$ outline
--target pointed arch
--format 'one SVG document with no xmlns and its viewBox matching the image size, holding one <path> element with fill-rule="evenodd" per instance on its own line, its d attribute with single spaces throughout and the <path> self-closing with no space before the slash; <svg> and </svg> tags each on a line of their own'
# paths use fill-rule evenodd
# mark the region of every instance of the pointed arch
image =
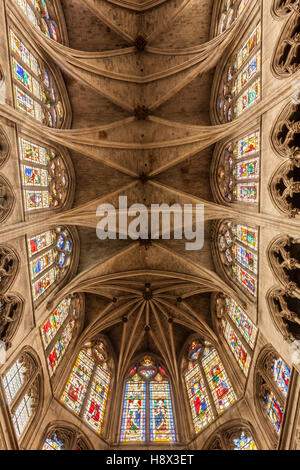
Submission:
<svg viewBox="0 0 300 470">
<path fill-rule="evenodd" d="M 64 421 L 56 421 L 48 424 L 47 429 L 43 432 L 43 436 L 39 445 L 39 449 L 44 450 L 93 450 L 93 447 L 90 441 L 87 437 L 79 428 L 72 424 Z"/>
<path fill-rule="evenodd" d="M 20 261 L 19 257 L 16 251 L 12 248 L 6 245 L 0 245 L 0 293 L 2 294 L 6 292 L 11 286 L 14 282 L 18 273 L 19 269 Z"/>
<path fill-rule="evenodd" d="M 120 428 L 120 443 L 126 443 L 140 442 L 143 443 L 171 443 L 177 441 L 174 414 L 174 402 L 169 375 L 166 368 L 151 355 L 145 354 L 143 358 L 137 359 L 130 368 L 125 378 L 123 398 L 123 405 L 122 418 Z"/>
<path fill-rule="evenodd" d="M 299 0 L 273 0 L 271 10 L 272 13 L 276 19 L 280 19 L 284 18 L 299 8 Z"/>
<path fill-rule="evenodd" d="M 217 272 L 221 270 L 226 277 L 239 287 L 240 291 L 252 300 L 257 299 L 258 283 L 259 244 L 259 232 L 258 228 L 250 227 L 231 221 L 226 220 L 215 224 L 213 231 L 213 256 Z"/>
<path fill-rule="evenodd" d="M 234 390 L 216 346 L 196 336 L 192 336 L 186 343 L 183 350 L 184 352 L 181 364 L 181 372 L 189 410 L 188 413 L 191 414 L 195 434 L 197 434 L 218 418 L 221 414 L 233 405 L 237 401 L 237 396 Z"/>
<path fill-rule="evenodd" d="M 214 36 L 221 34 L 229 29 L 232 24 L 241 14 L 247 5 L 249 0 L 220 0 L 216 9 L 215 14 L 216 19 L 215 22 L 215 32 Z"/>
<path fill-rule="evenodd" d="M 0 129 L 0 167 L 2 167 L 6 162 L 10 155 L 11 149 L 11 148 L 8 137 L 7 138 L 6 134 L 1 126 Z M 0 83 L 1 81 L 1 69 L 0 71 Z"/>
<path fill-rule="evenodd" d="M 60 398 L 60 402 L 71 412 L 75 414 L 80 420 L 94 430 L 98 435 L 102 435 L 105 428 L 105 421 L 107 418 L 107 408 L 108 396 L 111 390 L 114 366 L 107 341 L 101 336 L 81 345 L 76 359 L 71 373 Z"/>
<path fill-rule="evenodd" d="M 270 138 L 273 152 L 281 157 L 288 158 L 296 163 L 300 161 L 299 140 L 299 131 L 300 109 L 300 105 L 292 102 L 283 107 L 276 120 L 271 131 Z"/>
<path fill-rule="evenodd" d="M 11 343 L 13 338 L 17 331 L 21 321 L 23 315 L 24 305 L 24 300 L 19 296 L 12 294 L 0 294 L 0 340 L 4 342 L 7 350 L 11 347 Z"/>
<path fill-rule="evenodd" d="M 294 238 L 287 235 L 279 235 L 272 240 L 267 250 L 267 255 L 269 266 L 277 280 L 281 283 L 281 285 L 288 289 L 293 289 L 300 294 L 300 239 Z"/>
<path fill-rule="evenodd" d="M 298 292 L 293 290 L 291 285 L 290 289 L 286 288 L 273 288 L 268 291 L 267 296 L 267 301 L 269 308 L 270 314 L 277 329 L 286 341 L 292 343 L 300 340 L 300 296 Z"/>
<path fill-rule="evenodd" d="M 248 422 L 244 420 L 235 420 L 229 424 L 230 425 L 226 424 L 218 428 L 213 434 L 207 441 L 204 446 L 204 450 L 227 450 L 250 451 L 258 450 L 258 442 L 254 427 Z"/>
<path fill-rule="evenodd" d="M 276 78 L 285 78 L 297 72 L 300 67 L 299 54 L 300 48 L 299 44 L 300 22 L 300 13 L 297 11 L 289 16 L 282 29 L 279 38 L 275 47 L 272 62 L 271 69 Z"/>
<path fill-rule="evenodd" d="M 277 353 L 271 345 L 266 345 L 259 354 L 255 367 L 254 384 L 254 396 L 257 412 L 260 417 L 260 422 L 264 429 L 268 434 L 271 440 L 276 444 L 278 440 L 282 427 L 284 416 L 285 406 L 288 394 L 291 377 L 291 369 Z"/>
<path fill-rule="evenodd" d="M 4 223 L 11 214 L 14 208 L 16 202 L 16 198 L 15 193 L 9 181 L 2 175 L 0 175 L 0 223 Z"/>
<path fill-rule="evenodd" d="M 29 431 L 36 426 L 43 404 L 44 397 L 43 376 L 42 368 L 38 357 L 34 350 L 29 347 L 25 347 L 14 361 L 6 369 L 1 378 L 3 392 L 10 418 L 12 427 L 17 441 L 21 443 L 28 439 Z"/>
<path fill-rule="evenodd" d="M 268 185 L 268 190 L 272 203 L 279 212 L 286 215 L 290 218 L 294 218 L 300 213 L 300 164 L 296 161 L 287 161 L 275 170 Z"/>
<path fill-rule="evenodd" d="M 36 305 L 42 302 L 49 293 L 62 287 L 62 283 L 66 283 L 75 273 L 77 269 L 79 258 L 79 238 L 76 229 L 72 227 L 55 227 L 47 231 L 34 235 L 28 236 L 27 242 L 28 250 L 28 260 L 31 280 L 33 300 Z"/>
</svg>

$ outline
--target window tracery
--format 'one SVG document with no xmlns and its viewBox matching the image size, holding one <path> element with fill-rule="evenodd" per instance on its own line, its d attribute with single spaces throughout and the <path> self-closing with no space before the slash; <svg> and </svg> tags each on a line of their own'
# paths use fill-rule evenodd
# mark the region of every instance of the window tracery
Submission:
<svg viewBox="0 0 300 470">
<path fill-rule="evenodd" d="M 47 360 L 50 377 L 52 377 L 63 358 L 74 336 L 78 326 L 80 313 L 82 306 L 82 299 L 77 295 L 72 295 L 62 300 L 59 304 L 49 316 L 41 328 L 41 334 Z"/>
<path fill-rule="evenodd" d="M 146 356 L 143 360 L 130 369 L 128 374 L 125 386 L 120 442 L 146 442 L 163 443 L 176 441 L 176 434 L 173 413 L 173 408 L 170 384 L 166 370 L 162 366 L 158 364 L 150 357 Z"/>
<path fill-rule="evenodd" d="M 91 445 L 81 431 L 78 431 L 69 425 L 52 424 L 46 432 L 46 437 L 43 439 L 42 450 L 56 450 L 54 451 L 63 450 L 88 450 L 92 449 Z"/>
<path fill-rule="evenodd" d="M 283 109 L 272 130 L 271 135 L 271 141 L 274 152 L 283 157 L 291 159 L 291 163 L 300 164 L 300 128 L 299 124 L 300 120 L 300 104 L 296 104 L 290 103 Z"/>
<path fill-rule="evenodd" d="M 7 403 L 10 411 L 10 415 L 17 439 L 22 439 L 35 417 L 41 402 L 42 395 L 42 391 L 40 370 L 37 362 L 29 352 L 23 352 L 2 378 L 2 383 Z"/>
<path fill-rule="evenodd" d="M 271 179 L 269 186 L 269 191 L 272 201 L 279 211 L 286 214 L 291 218 L 295 218 L 300 212 L 300 161 L 294 162 L 287 162 L 282 165 L 276 170 Z"/>
<path fill-rule="evenodd" d="M 15 196 L 12 188 L 9 182 L 1 175 L 0 176 L 0 223 L 3 223 L 7 218 L 10 214 L 14 206 L 15 202 Z"/>
<path fill-rule="evenodd" d="M 253 351 L 257 335 L 257 328 L 247 315 L 237 304 L 234 300 L 219 294 L 216 299 L 216 313 L 221 331 L 233 354 L 236 360 L 246 377 L 247 377 L 251 363 Z"/>
<path fill-rule="evenodd" d="M 217 241 L 218 250 L 221 262 L 224 267 L 227 274 L 242 290 L 253 298 L 257 298 L 258 272 L 258 257 L 259 241 L 258 230 L 240 224 L 236 224 L 231 221 L 223 222 L 218 230 Z"/>
<path fill-rule="evenodd" d="M 24 39 L 20 39 L 21 35 L 14 29 L 10 26 L 9 31 L 9 41 L 11 60 L 11 66 L 13 82 L 15 104 L 16 108 L 26 113 L 40 122 L 52 127 L 61 127 L 64 117 L 64 110 L 57 84 L 47 64 L 41 59 L 37 53 L 33 51 L 30 45 L 25 45 Z"/>
<path fill-rule="evenodd" d="M 291 376 L 291 371 L 289 367 L 278 355 L 271 346 L 269 346 L 263 350 L 258 359 L 256 370 L 256 386 L 255 395 L 258 400 L 259 409 L 263 416 L 268 429 L 277 437 L 280 433 L 282 425 L 286 400 L 288 393 Z"/>
<path fill-rule="evenodd" d="M 219 192 L 223 201 L 227 203 L 248 203 L 256 205 L 259 203 L 260 183 L 260 132 L 256 131 L 240 139 L 228 143 L 222 151 L 218 161 L 217 176 L 217 181 Z"/>
<path fill-rule="evenodd" d="M 293 284 L 287 288 L 280 288 L 274 289 L 269 292 L 267 297 L 270 311 L 276 326 L 283 336 L 285 340 L 292 342 L 300 340 L 300 296 L 299 289 L 295 290 Z"/>
<path fill-rule="evenodd" d="M 47 37 L 52 39 L 57 42 L 60 42 L 60 36 L 59 29 L 57 25 L 56 17 L 53 2 L 46 0 L 14 0 L 32 24 L 40 29 Z"/>
<path fill-rule="evenodd" d="M 229 61 L 225 68 L 222 80 L 219 87 L 219 91 L 217 101 L 217 109 L 218 115 L 222 122 L 229 122 L 240 116 L 254 104 L 260 100 L 261 94 L 261 81 L 260 77 L 261 67 L 261 24 L 259 23 L 240 49 Z"/>
<path fill-rule="evenodd" d="M 235 403 L 236 399 L 236 395 L 231 384 L 219 355 L 215 348 L 207 343 L 203 343 L 198 340 L 194 340 L 190 346 L 187 354 L 186 365 L 184 369 L 184 379 L 193 420 L 194 430 L 198 433 L 227 409 Z"/>
<path fill-rule="evenodd" d="M 219 13 L 218 29 L 218 33 L 220 34 L 226 31 L 234 21 L 237 17 L 238 18 L 248 3 L 248 0 L 223 0 L 220 15 Z"/>
<path fill-rule="evenodd" d="M 28 238 L 28 247 L 29 263 L 32 286 L 33 301 L 38 301 L 43 294 L 56 284 L 60 282 L 67 274 L 72 260 L 73 252 L 73 242 L 69 230 L 63 227 L 58 227 Z"/>
<path fill-rule="evenodd" d="M 21 299 L 14 295 L 5 294 L 5 295 L 0 294 L 0 340 L 4 342 L 7 350 L 11 347 L 11 341 L 20 323 L 21 318 L 23 310 L 23 302 Z"/>
<path fill-rule="evenodd" d="M 4 165 L 7 160 L 9 156 L 10 151 L 10 147 L 9 142 L 3 130 L 0 127 L 0 167 Z M 0 71 L 0 82 L 1 80 L 1 69 Z"/>
<path fill-rule="evenodd" d="M 106 347 L 102 341 L 96 340 L 85 344 L 79 353 L 70 376 L 60 400 L 65 405 L 95 431 L 100 435 L 103 430 L 104 417 L 106 408 L 111 379 L 111 371 L 108 365 L 109 356 Z"/>
<path fill-rule="evenodd" d="M 22 177 L 23 193 L 25 208 L 27 212 L 32 211 L 62 208 L 67 198 L 68 194 L 69 179 L 66 167 L 62 156 L 52 148 L 34 143 L 23 137 L 19 137 L 19 148 L 20 162 Z"/>
<path fill-rule="evenodd" d="M 300 13 L 299 8 L 288 18 L 283 28 L 276 46 L 273 59 L 273 70 L 276 76 L 283 78 L 293 74 L 299 69 L 300 65 L 299 55 L 300 47 Z"/>
<path fill-rule="evenodd" d="M 273 0 L 273 3 L 272 10 L 276 17 L 281 18 L 286 16 L 292 12 L 295 11 L 299 11 L 299 0 Z"/>
<path fill-rule="evenodd" d="M 250 425 L 244 424 L 238 424 L 229 428 L 229 429 L 225 426 L 224 426 L 214 434 L 214 436 L 210 439 L 208 444 L 205 448 L 209 450 L 226 450 L 249 451 L 253 451 L 258 450 L 257 445 L 253 437 L 253 432 Z"/>
<path fill-rule="evenodd" d="M 0 246 L 0 293 L 5 293 L 14 281 L 16 274 L 18 270 L 19 264 L 19 260 L 15 252 L 11 248 Z"/>
<path fill-rule="evenodd" d="M 299 239 L 288 236 L 278 236 L 271 244 L 268 250 L 268 256 L 270 267 L 276 277 L 286 288 L 291 289 L 300 293 L 300 237 Z"/>
</svg>

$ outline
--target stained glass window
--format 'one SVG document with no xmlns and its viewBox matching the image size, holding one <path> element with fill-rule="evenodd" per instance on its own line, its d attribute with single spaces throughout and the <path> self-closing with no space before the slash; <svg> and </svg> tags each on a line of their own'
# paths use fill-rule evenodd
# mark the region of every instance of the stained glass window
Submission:
<svg viewBox="0 0 300 470">
<path fill-rule="evenodd" d="M 54 434 L 53 438 L 46 438 L 42 450 L 56 450 L 54 451 L 63 450 L 64 448 L 64 442 L 63 440 L 59 440 L 56 434 Z"/>
<path fill-rule="evenodd" d="M 222 362 L 217 352 L 212 346 L 207 343 L 203 344 L 193 341 L 189 348 L 187 358 L 187 364 L 184 376 L 195 432 L 199 432 L 210 423 L 216 419 L 218 415 L 222 413 L 236 401 L 236 395 L 228 378 Z M 196 344 L 198 349 L 201 344 L 201 351 L 197 356 L 194 362 L 190 359 Z"/>
<path fill-rule="evenodd" d="M 72 251 L 72 244 L 68 230 L 60 227 L 28 238 L 28 246 L 29 264 L 32 283 L 33 300 L 36 301 L 51 287 L 62 279 L 66 274 L 71 261 Z"/>
<path fill-rule="evenodd" d="M 51 10 L 51 16 L 48 7 L 51 7 L 51 3 L 44 0 L 31 0 L 31 2 L 28 0 L 15 0 L 15 2 L 20 8 L 27 17 L 32 24 L 37 27 L 48 37 L 58 42 L 58 30 L 54 21 L 53 20 L 52 12 L 54 13 L 53 7 Z"/>
<path fill-rule="evenodd" d="M 226 222 L 221 227 L 219 231 L 218 240 L 219 251 L 221 259 L 231 278 L 249 294 L 255 298 L 257 295 L 258 256 L 258 230 L 253 228 L 238 224 L 233 224 L 233 222 Z"/>
<path fill-rule="evenodd" d="M 203 365 L 206 376 L 210 389 L 212 393 L 216 408 L 219 414 L 232 405 L 236 401 L 236 397 L 228 378 L 223 365 L 218 354 L 215 349 L 210 347 L 206 347 L 204 352 L 203 359 Z"/>
<path fill-rule="evenodd" d="M 75 363 L 71 374 L 61 398 L 61 401 L 77 415 L 87 424 L 98 433 L 101 434 L 103 428 L 103 424 L 105 411 L 111 378 L 111 374 L 106 363 L 99 359 L 99 355 L 97 351 L 97 346 L 93 347 L 89 344 L 81 350 Z"/>
<path fill-rule="evenodd" d="M 243 451 L 250 451 L 257 450 L 257 447 L 252 437 L 250 436 L 246 437 L 245 433 L 243 431 L 241 435 L 239 438 L 233 440 L 234 444 L 234 450 Z"/>
<path fill-rule="evenodd" d="M 222 153 L 219 162 L 217 177 L 218 184 L 222 198 L 227 202 L 239 202 L 257 204 L 259 201 L 259 191 L 260 187 L 259 183 L 260 173 L 260 132 L 255 132 L 243 138 L 228 144 Z"/>
<path fill-rule="evenodd" d="M 257 335 L 257 328 L 247 315 L 237 304 L 233 299 L 226 298 L 226 314 L 230 317 L 241 334 L 246 340 L 252 350 L 254 347 Z"/>
<path fill-rule="evenodd" d="M 221 13 L 219 19 L 219 28 L 218 32 L 220 34 L 226 31 L 231 25 L 236 18 L 238 18 L 246 6 L 249 0 L 223 0 L 223 3 L 221 7 Z"/>
<path fill-rule="evenodd" d="M 48 209 L 53 209 L 62 207 L 66 197 L 68 189 L 68 181 L 67 172 L 63 161 L 60 155 L 52 149 L 40 145 L 32 142 L 20 136 L 19 142 L 21 169 L 24 192 L 24 196 L 25 210 L 28 211 Z"/>
<path fill-rule="evenodd" d="M 227 320 L 223 320 L 223 330 L 224 336 L 232 351 L 238 363 L 246 376 L 248 375 L 249 368 L 251 361 L 251 357 L 241 341 L 235 331 Z"/>
<path fill-rule="evenodd" d="M 64 298 L 56 308 L 46 320 L 41 328 L 41 334 L 47 358 L 49 372 L 51 377 L 53 375 L 62 359 L 72 339 L 81 306 L 81 302 L 78 295 L 73 295 L 75 296 Z"/>
<path fill-rule="evenodd" d="M 198 363 L 190 363 L 189 367 L 185 375 L 185 381 L 187 389 L 192 415 L 195 431 L 198 432 L 204 427 L 211 422 L 214 418 L 213 414 L 212 414 L 210 402 L 207 393 L 206 386 L 204 382 L 203 377 L 201 373 L 200 367 Z"/>
<path fill-rule="evenodd" d="M 18 109 L 25 112 L 40 122 L 45 123 L 51 127 L 56 127 L 60 126 L 63 116 L 62 106 L 60 100 L 55 97 L 59 95 L 57 88 L 56 83 L 52 75 L 47 69 L 46 65 L 36 54 L 35 56 L 14 31 L 15 30 L 9 29 L 11 63 L 15 100 L 15 104 Z"/>
<path fill-rule="evenodd" d="M 25 353 L 19 357 L 2 378 L 2 383 L 13 426 L 17 439 L 21 437 L 34 417 L 38 407 L 40 378 L 36 364 L 30 355 Z"/>
<path fill-rule="evenodd" d="M 266 390 L 265 392 L 264 399 L 264 403 L 265 407 L 268 417 L 278 433 L 279 433 L 281 428 L 283 417 L 283 410 L 280 404 L 276 398 L 272 391 Z"/>
<path fill-rule="evenodd" d="M 174 442 L 176 441 L 172 402 L 170 386 L 166 371 L 149 357 L 145 357 L 142 361 L 130 370 L 125 386 L 120 441 L 123 442 Z M 146 430 L 149 428 L 149 436 Z"/>
<path fill-rule="evenodd" d="M 273 366 L 274 379 L 276 384 L 284 395 L 285 396 L 287 396 L 290 380 L 291 372 L 289 368 L 281 358 L 275 360 Z"/>
<path fill-rule="evenodd" d="M 228 62 L 222 81 L 221 81 L 219 94 L 217 100 L 217 107 L 219 115 L 224 122 L 230 121 L 239 116 L 251 106 L 259 101 L 261 97 L 261 81 L 260 77 L 262 57 L 260 48 L 261 40 L 261 26 L 260 22 L 236 54 Z"/>
</svg>

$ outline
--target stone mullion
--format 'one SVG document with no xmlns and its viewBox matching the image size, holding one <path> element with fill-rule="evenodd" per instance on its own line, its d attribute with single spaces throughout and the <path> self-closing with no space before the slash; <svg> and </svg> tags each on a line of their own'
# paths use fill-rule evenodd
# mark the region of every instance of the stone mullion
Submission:
<svg viewBox="0 0 300 470">
<path fill-rule="evenodd" d="M 279 399 L 280 402 L 283 407 L 283 409 L 285 408 L 286 398 L 279 388 L 275 383 L 273 379 L 268 372 L 262 372 L 261 370 L 261 373 L 268 386 L 271 390 L 275 396 L 275 397 Z"/>
<path fill-rule="evenodd" d="M 11 411 L 11 415 L 15 413 L 16 409 L 26 394 L 30 389 L 38 375 L 38 370 L 36 370 L 28 380 L 20 389 L 10 405 L 8 405 Z"/>
<path fill-rule="evenodd" d="M 98 364 L 95 361 L 93 357 L 94 363 L 93 369 L 92 371 L 89 382 L 87 386 L 86 392 L 81 408 L 80 412 L 78 415 L 82 420 L 83 416 L 88 399 L 90 394 L 93 382 L 96 372 Z"/>
<path fill-rule="evenodd" d="M 207 392 L 210 402 L 212 411 L 215 419 L 219 416 L 212 393 L 208 382 L 204 368 L 201 360 L 200 359 L 199 364 L 200 368 L 203 379 Z"/>
<path fill-rule="evenodd" d="M 145 442 L 148 443 L 150 443 L 150 381 L 146 381 L 146 405 L 145 409 L 146 413 L 146 423 L 145 421 L 146 429 Z"/>
</svg>

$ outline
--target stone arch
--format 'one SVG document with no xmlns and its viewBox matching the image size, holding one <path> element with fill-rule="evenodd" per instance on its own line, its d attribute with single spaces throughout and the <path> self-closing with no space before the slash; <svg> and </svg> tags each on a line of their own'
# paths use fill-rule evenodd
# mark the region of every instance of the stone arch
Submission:
<svg viewBox="0 0 300 470">
<path fill-rule="evenodd" d="M 20 260 L 18 255 L 15 250 L 8 246 L 3 246 L 3 244 L 0 248 L 0 293 L 2 294 L 6 292 L 14 282 L 16 277 L 19 270 Z"/>
<path fill-rule="evenodd" d="M 299 124 L 300 118 L 300 104 L 289 103 L 283 107 L 271 131 L 270 139 L 273 151 L 279 156 L 290 159 L 292 163 L 300 163 L 300 128 Z"/>
<path fill-rule="evenodd" d="M 14 336 L 20 324 L 22 318 L 24 306 L 24 301 L 18 296 L 11 294 L 0 294 L 0 340 L 4 342 L 7 350 L 11 347 L 11 343 Z"/>
<path fill-rule="evenodd" d="M 11 213 L 15 205 L 16 200 L 14 191 L 11 185 L 6 178 L 2 175 L 0 175 L 0 223 L 4 223 Z"/>
<path fill-rule="evenodd" d="M 257 450 L 258 446 L 258 442 L 257 434 L 253 426 L 247 421 L 243 419 L 239 420 L 234 420 L 230 422 L 232 423 L 220 426 L 208 439 L 204 445 L 203 450 Z M 241 448 L 235 441 L 239 440 L 243 434 L 245 437 L 245 447 Z"/>
<path fill-rule="evenodd" d="M 10 155 L 11 148 L 10 145 L 9 141 L 3 129 L 1 127 L 0 129 L 0 167 L 2 167 L 6 162 Z M 2 78 L 1 72 L 1 68 L 0 71 L 0 83 L 1 81 L 1 76 Z"/>
<path fill-rule="evenodd" d="M 272 319 L 277 329 L 283 336 L 285 340 L 291 343 L 300 340 L 300 294 L 292 289 L 274 288 L 267 293 L 267 301 Z"/>
<path fill-rule="evenodd" d="M 274 16 L 276 19 L 280 19 L 284 18 L 291 13 L 295 11 L 298 11 L 299 7 L 299 0 L 273 0 L 271 11 Z"/>
<path fill-rule="evenodd" d="M 267 250 L 267 256 L 270 268 L 277 279 L 281 284 L 287 288 L 296 289 L 300 294 L 300 239 L 288 236 L 281 235 L 272 240 Z"/>
<path fill-rule="evenodd" d="M 294 74 L 299 70 L 300 66 L 299 55 L 300 47 L 299 43 L 300 31 L 300 16 L 299 12 L 294 12 L 287 20 L 282 30 L 274 51 L 271 68 L 275 76 L 279 78 L 284 78 Z"/>
<path fill-rule="evenodd" d="M 277 210 L 291 218 L 295 218 L 300 212 L 300 162 L 291 162 L 287 161 L 277 168 L 273 174 L 268 185 L 268 190 L 272 201 Z"/>
<path fill-rule="evenodd" d="M 90 441 L 80 428 L 75 425 L 65 421 L 55 421 L 50 423 L 49 423 L 43 433 L 43 436 L 40 442 L 38 449 L 47 450 L 93 450 L 93 447 Z"/>
</svg>

